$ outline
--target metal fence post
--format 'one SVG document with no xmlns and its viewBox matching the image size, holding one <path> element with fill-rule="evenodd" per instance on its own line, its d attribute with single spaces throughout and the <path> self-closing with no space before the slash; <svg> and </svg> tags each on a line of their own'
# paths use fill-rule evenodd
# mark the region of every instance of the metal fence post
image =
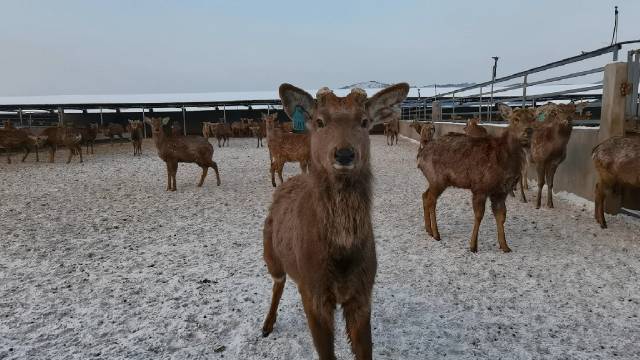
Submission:
<svg viewBox="0 0 640 360">
<path fill-rule="evenodd" d="M 453 92 L 452 97 L 452 113 L 451 118 L 454 119 L 455 119 L 455 92 Z"/>
<path fill-rule="evenodd" d="M 527 88 L 527 81 L 528 75 L 524 75 L 523 82 L 523 90 L 522 103 L 522 107 L 525 108 L 526 106 Z"/>
<path fill-rule="evenodd" d="M 23 113 L 21 107 L 18 111 L 19 119 L 20 123 L 20 127 L 23 127 Z"/>
<path fill-rule="evenodd" d="M 481 122 L 482 118 L 482 105 L 483 89 L 484 88 L 480 87 L 479 105 L 479 119 Z"/>
</svg>

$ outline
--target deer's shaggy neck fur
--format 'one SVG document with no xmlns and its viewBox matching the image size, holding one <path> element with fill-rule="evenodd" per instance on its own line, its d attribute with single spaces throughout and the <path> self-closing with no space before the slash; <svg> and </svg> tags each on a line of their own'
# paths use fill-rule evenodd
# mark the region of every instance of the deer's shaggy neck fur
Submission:
<svg viewBox="0 0 640 360">
<path fill-rule="evenodd" d="M 372 239 L 371 208 L 372 178 L 370 166 L 366 166 L 361 169 L 358 175 L 340 176 L 331 175 L 324 171 L 312 165 L 308 176 L 313 185 L 310 187 L 314 198 L 313 204 L 318 206 L 318 214 L 321 227 L 327 230 L 327 240 L 333 244 L 343 248 L 350 248 L 363 242 Z"/>
</svg>

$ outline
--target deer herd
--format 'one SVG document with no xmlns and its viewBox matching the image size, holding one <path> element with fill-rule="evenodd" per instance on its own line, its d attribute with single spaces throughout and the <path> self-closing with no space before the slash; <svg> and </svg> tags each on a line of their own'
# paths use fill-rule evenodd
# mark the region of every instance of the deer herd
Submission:
<svg viewBox="0 0 640 360">
<path fill-rule="evenodd" d="M 0 146 L 7 154 L 7 162 L 11 163 L 10 151 L 24 151 L 22 162 L 35 149 L 37 162 L 39 148 L 49 148 L 49 162 L 53 162 L 58 147 L 68 148 L 67 164 L 77 155 L 82 163 L 82 144 L 92 153 L 97 134 L 101 131 L 110 140 L 129 132 L 135 156 L 141 155 L 144 123 L 150 126 L 158 156 L 167 164 L 167 191 L 176 191 L 176 174 L 179 163 L 195 163 L 203 169 L 197 186 L 202 186 L 210 167 L 215 171 L 217 185 L 221 185 L 218 164 L 213 160 L 214 148 L 208 139 L 215 138 L 219 148 L 229 146 L 230 137 L 253 136 L 259 149 L 265 137 L 269 155 L 269 170 L 275 191 L 263 228 L 264 261 L 273 280 L 272 299 L 262 330 L 263 336 L 268 336 L 274 329 L 278 306 L 288 276 L 297 286 L 316 350 L 321 359 L 334 359 L 334 313 L 338 305 L 342 308 L 351 347 L 357 359 L 370 359 L 372 355 L 371 320 L 371 299 L 377 264 L 371 213 L 373 176 L 371 168 L 370 129 L 381 123 L 390 146 L 398 143 L 400 128 L 399 108 L 409 92 L 409 84 L 401 83 L 382 90 L 369 99 L 362 89 L 353 89 L 346 97 L 339 97 L 327 88 L 320 89 L 315 97 L 290 84 L 281 84 L 279 92 L 284 111 L 290 118 L 297 109 L 303 109 L 307 129 L 306 133 L 293 133 L 291 123 L 279 123 L 277 113 L 263 114 L 261 121 L 246 119 L 231 124 L 204 122 L 201 136 L 184 136 L 179 128 L 172 127 L 170 118 L 146 118 L 142 121 L 130 121 L 126 128 L 114 122 L 101 129 L 95 124 L 79 129 L 61 126 L 45 128 L 40 134 L 13 127 L 8 121 L 0 131 Z M 556 170 L 565 159 L 574 120 L 581 116 L 585 104 L 549 104 L 535 108 L 514 108 L 500 103 L 497 108 L 509 125 L 496 136 L 480 124 L 480 118 L 469 119 L 462 133 L 446 133 L 436 137 L 436 125 L 431 122 L 414 122 L 409 125 L 420 137 L 416 166 L 427 180 L 428 186 L 422 197 L 425 230 L 434 240 L 441 240 L 436 211 L 438 198 L 449 186 L 471 191 L 474 221 L 469 248 L 474 253 L 478 248 L 478 233 L 488 199 L 496 224 L 498 245 L 503 252 L 509 252 L 504 226 L 507 212 L 506 199 L 519 185 L 521 200 L 526 203 L 527 169 L 531 166 L 536 170 L 538 182 L 536 208 L 540 208 L 543 188 L 547 184 L 546 207 L 553 208 L 553 186 Z M 604 204 L 606 196 L 621 185 L 640 187 L 640 136 L 608 138 L 593 149 L 592 157 L 598 176 L 595 194 L 595 219 L 605 229 Z M 301 174 L 284 181 L 282 171 L 286 162 L 299 163 Z"/>
</svg>

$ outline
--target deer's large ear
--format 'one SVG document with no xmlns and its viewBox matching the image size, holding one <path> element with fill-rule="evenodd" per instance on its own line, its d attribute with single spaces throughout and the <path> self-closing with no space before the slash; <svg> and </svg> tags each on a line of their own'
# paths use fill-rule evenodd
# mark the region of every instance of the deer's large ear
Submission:
<svg viewBox="0 0 640 360">
<path fill-rule="evenodd" d="M 508 120 L 511 116 L 513 113 L 513 109 L 509 106 L 503 103 L 498 103 L 497 105 L 500 113 L 504 120 Z"/>
<path fill-rule="evenodd" d="M 305 121 L 309 121 L 311 116 L 314 112 L 316 107 L 316 103 L 312 96 L 305 91 L 292 85 L 284 82 L 279 88 L 279 95 L 285 112 L 293 121 L 293 115 L 298 106 L 303 110 L 305 117 Z"/>
<path fill-rule="evenodd" d="M 392 120 L 394 117 L 398 115 L 398 105 L 407 97 L 409 90 L 409 85 L 406 83 L 400 83 L 386 88 L 378 92 L 370 99 L 366 101 L 365 108 L 368 116 L 371 121 L 371 126 L 383 122 Z"/>
<path fill-rule="evenodd" d="M 161 119 L 162 123 L 163 126 L 169 124 L 170 120 L 171 120 L 170 117 L 165 117 Z"/>
<path fill-rule="evenodd" d="M 144 119 L 144 123 L 149 124 L 147 125 L 152 125 L 151 119 L 150 118 L 145 116 Z"/>
</svg>

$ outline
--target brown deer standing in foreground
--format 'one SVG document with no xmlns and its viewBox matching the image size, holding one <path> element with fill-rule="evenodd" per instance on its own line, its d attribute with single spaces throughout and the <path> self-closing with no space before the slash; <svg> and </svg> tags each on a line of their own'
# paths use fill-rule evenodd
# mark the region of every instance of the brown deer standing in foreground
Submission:
<svg viewBox="0 0 640 360">
<path fill-rule="evenodd" d="M 217 164 L 212 159 L 214 150 L 212 145 L 204 137 L 198 136 L 180 136 L 174 137 L 171 133 L 170 124 L 170 118 L 166 117 L 164 118 L 145 118 L 145 122 L 150 125 L 152 129 L 153 139 L 157 149 L 159 157 L 166 163 L 167 169 L 167 191 L 177 191 L 176 176 L 178 163 L 195 163 L 202 168 L 202 174 L 199 182 L 197 186 L 201 188 L 207 175 L 209 166 L 214 169 L 218 187 L 220 184 L 220 178 Z"/>
<path fill-rule="evenodd" d="M 270 173 L 273 187 L 276 187 L 275 174 L 277 171 L 281 184 L 284 181 L 282 175 L 283 167 L 286 162 L 299 162 L 303 173 L 307 172 L 310 159 L 310 149 L 309 136 L 307 133 L 303 134 L 290 133 L 276 127 L 277 117 L 277 113 L 273 113 L 275 114 L 263 116 L 266 127 L 266 134 L 270 160 Z"/>
<path fill-rule="evenodd" d="M 382 90 L 369 99 L 362 89 L 353 89 L 347 97 L 338 97 L 329 91 L 319 93 L 316 100 L 303 90 L 288 84 L 280 85 L 280 96 L 285 110 L 290 117 L 299 105 L 305 112 L 310 135 L 311 155 L 310 172 L 291 178 L 274 191 L 273 201 L 264 225 L 264 258 L 273 281 L 273 291 L 271 305 L 262 330 L 264 337 L 272 332 L 287 274 L 297 283 L 315 347 L 320 359 L 335 359 L 334 346 L 334 314 L 337 304 L 341 305 L 352 350 L 356 359 L 372 359 L 371 316 L 371 297 L 377 266 L 375 247 L 371 218 L 372 175 L 370 165 L 370 146 L 369 131 L 371 127 L 393 113 L 393 108 L 405 99 L 409 89 L 408 84 L 403 83 Z"/>
<path fill-rule="evenodd" d="M 604 207 L 606 195 L 614 189 L 623 185 L 635 187 L 640 187 L 640 135 L 635 135 L 626 137 L 614 137 L 606 140 L 598 145 L 593 149 L 592 156 L 593 161 L 598 174 L 598 179 L 595 190 L 595 218 L 602 228 L 607 228 L 604 212 Z"/>
<path fill-rule="evenodd" d="M 487 130 L 483 127 L 479 125 L 479 121 L 481 121 L 477 118 L 473 118 L 468 120 L 464 128 L 464 133 L 469 136 L 476 137 L 482 136 L 486 136 L 488 135 Z"/>
<path fill-rule="evenodd" d="M 475 219 L 469 250 L 476 253 L 479 226 L 484 215 L 486 199 L 490 198 L 497 226 L 498 240 L 501 249 L 505 252 L 511 251 L 507 244 L 504 231 L 506 212 L 505 200 L 507 195 L 513 188 L 521 175 L 524 156 L 522 147 L 529 145 L 535 113 L 533 109 L 512 109 L 507 105 L 499 104 L 499 109 L 510 123 L 501 136 L 472 137 L 462 134 L 450 133 L 426 144 L 418 156 L 418 167 L 427 179 L 429 184 L 428 189 L 422 194 L 425 226 L 427 233 L 435 239 L 440 240 L 436 219 L 436 207 L 437 199 L 445 189 L 452 186 L 472 190 Z"/>
<path fill-rule="evenodd" d="M 143 136 L 143 125 L 142 121 L 138 120 L 129 120 L 129 126 L 130 138 L 133 145 L 134 152 L 134 156 L 143 154 L 141 148 Z"/>
</svg>

